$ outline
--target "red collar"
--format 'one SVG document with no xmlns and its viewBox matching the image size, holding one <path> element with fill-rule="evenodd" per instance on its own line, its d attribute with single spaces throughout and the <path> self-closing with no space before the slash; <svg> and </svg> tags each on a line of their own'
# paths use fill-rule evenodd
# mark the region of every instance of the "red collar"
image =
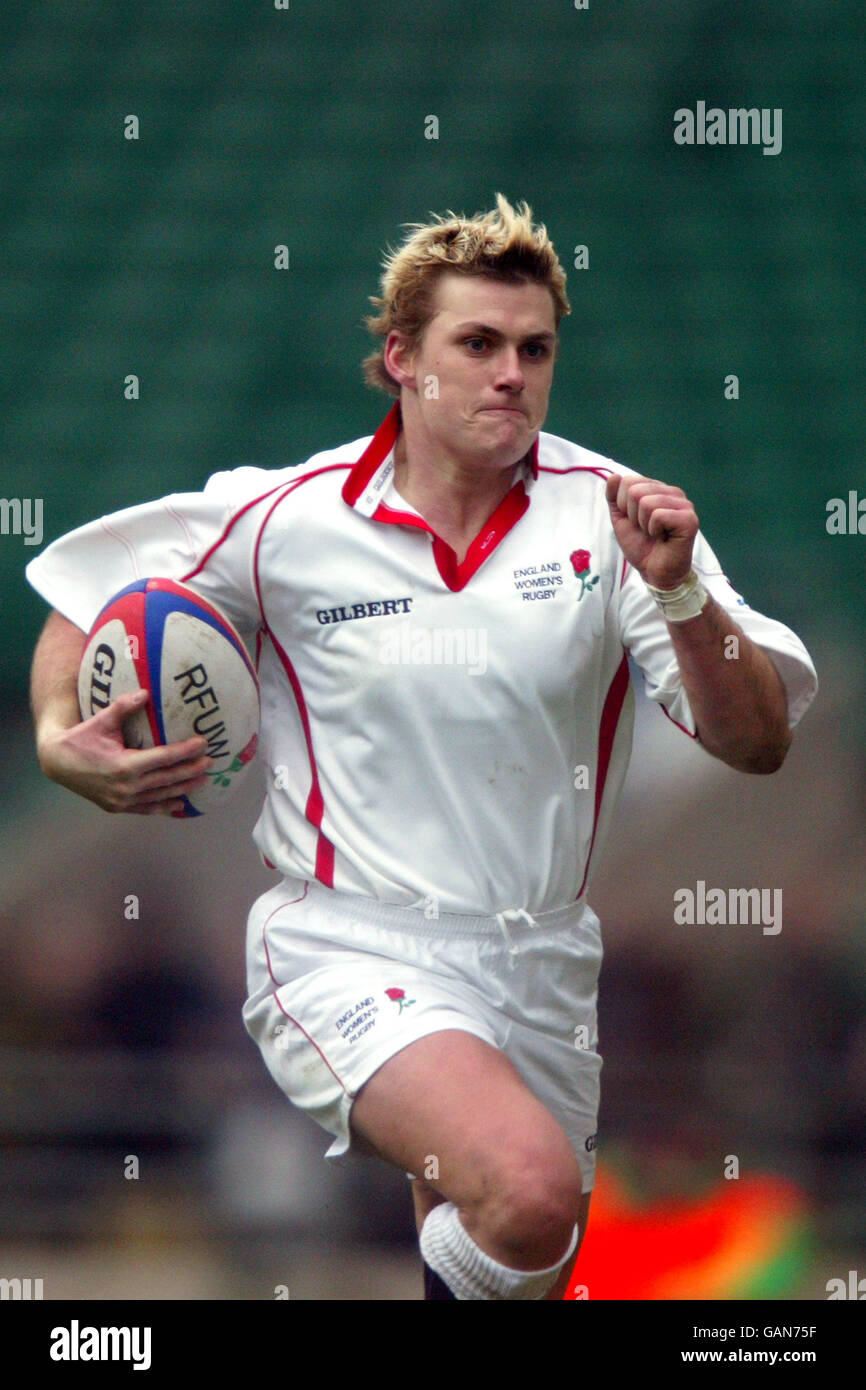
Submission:
<svg viewBox="0 0 866 1390">
<path fill-rule="evenodd" d="M 421 516 L 396 509 L 380 500 L 393 474 L 393 460 L 390 468 L 381 468 L 392 452 L 400 431 L 401 420 L 399 402 L 395 403 L 361 457 L 351 469 L 343 486 L 342 495 L 347 504 L 376 521 L 408 525 L 429 533 L 433 538 L 433 554 L 441 576 L 450 589 L 460 591 L 529 507 L 529 499 L 523 479 L 519 478 L 472 542 L 462 563 L 458 564 L 454 550 L 439 537 Z M 538 477 L 538 441 L 536 437 L 528 456 L 533 478 Z"/>
<path fill-rule="evenodd" d="M 350 471 L 342 490 L 343 499 L 351 506 L 355 507 L 375 476 L 379 468 L 393 449 L 400 432 L 401 418 L 399 401 L 395 403 L 379 427 L 362 455 Z M 528 454 L 528 460 L 534 480 L 538 477 L 538 456 L 539 442 L 537 436 Z M 384 492 L 388 478 L 382 478 L 380 491 Z"/>
</svg>

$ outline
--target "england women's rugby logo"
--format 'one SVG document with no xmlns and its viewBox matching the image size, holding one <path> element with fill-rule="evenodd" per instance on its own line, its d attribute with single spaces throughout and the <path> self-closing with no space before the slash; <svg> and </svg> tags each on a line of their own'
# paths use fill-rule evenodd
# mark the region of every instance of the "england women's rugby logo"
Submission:
<svg viewBox="0 0 866 1390">
<path fill-rule="evenodd" d="M 581 549 L 572 552 L 570 559 L 575 575 L 581 581 L 581 589 L 578 595 L 578 602 L 582 599 L 584 593 L 592 589 L 599 580 L 598 574 L 588 579 L 591 571 L 591 556 L 589 551 Z"/>
</svg>

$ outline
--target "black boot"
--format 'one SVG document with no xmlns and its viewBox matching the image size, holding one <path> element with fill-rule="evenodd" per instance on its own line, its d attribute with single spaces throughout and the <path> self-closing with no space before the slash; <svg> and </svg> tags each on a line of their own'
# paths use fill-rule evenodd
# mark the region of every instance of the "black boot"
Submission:
<svg viewBox="0 0 866 1390">
<path fill-rule="evenodd" d="M 424 1295 L 425 1301 L 438 1300 L 452 1300 L 457 1301 L 455 1296 L 438 1274 L 437 1274 L 424 1262 Z"/>
</svg>

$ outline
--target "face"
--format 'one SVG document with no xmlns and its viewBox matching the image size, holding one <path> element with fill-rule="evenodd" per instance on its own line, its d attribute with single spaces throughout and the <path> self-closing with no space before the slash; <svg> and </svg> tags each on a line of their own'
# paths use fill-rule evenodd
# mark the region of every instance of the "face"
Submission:
<svg viewBox="0 0 866 1390">
<path fill-rule="evenodd" d="M 414 352 L 393 332 L 386 345 L 385 364 L 401 383 L 405 429 L 451 457 L 485 468 L 507 468 L 521 459 L 531 447 L 545 419 L 552 380 L 556 336 L 553 297 L 543 285 L 530 281 L 512 284 L 482 277 L 445 273 L 436 286 L 433 313 Z"/>
</svg>

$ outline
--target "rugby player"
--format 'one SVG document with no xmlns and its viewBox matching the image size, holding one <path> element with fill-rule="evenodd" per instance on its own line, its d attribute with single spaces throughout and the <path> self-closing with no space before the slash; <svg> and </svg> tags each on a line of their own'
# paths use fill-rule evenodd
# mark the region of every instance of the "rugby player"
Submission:
<svg viewBox="0 0 866 1390">
<path fill-rule="evenodd" d="M 259 642 L 267 793 L 254 839 L 281 881 L 253 905 L 248 924 L 249 995 L 243 1016 L 279 1086 L 334 1137 L 327 1157 L 345 1159 L 356 1146 L 411 1175 L 428 1297 L 466 1300 L 561 1299 L 587 1222 L 594 1173 L 600 1065 L 595 1017 L 601 931 L 586 894 L 627 768 L 633 722 L 629 654 L 653 702 L 711 754 L 745 773 L 775 772 L 817 687 L 810 656 L 790 629 L 752 609 L 726 581 L 685 492 L 543 431 L 562 319 L 569 311 L 564 273 L 544 227 L 499 195 L 496 210 L 469 219 L 449 214 L 412 229 L 386 262 L 370 328 L 380 341 L 364 370 L 394 401 L 377 433 L 278 471 L 242 468 L 212 477 L 203 491 L 126 509 L 58 540 L 28 567 L 29 578 L 54 608 L 35 652 L 32 685 L 40 764 L 48 776 L 111 812 L 168 813 L 208 774 L 202 739 L 142 752 L 123 748 L 121 723 L 147 697 L 140 691 L 81 723 L 75 685 L 85 632 L 108 596 L 139 576 L 161 575 L 188 582 L 223 609 L 251 644 Z"/>
</svg>

